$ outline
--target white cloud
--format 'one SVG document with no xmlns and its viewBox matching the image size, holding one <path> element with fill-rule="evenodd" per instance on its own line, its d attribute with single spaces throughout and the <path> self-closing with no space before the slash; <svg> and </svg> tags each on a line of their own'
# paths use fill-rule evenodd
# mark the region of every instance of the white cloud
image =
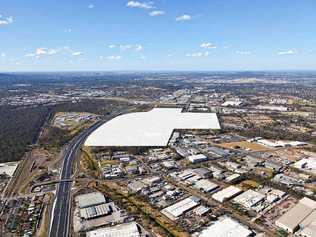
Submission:
<svg viewBox="0 0 316 237">
<path fill-rule="evenodd" d="M 66 33 L 71 33 L 72 32 L 72 28 L 68 28 L 63 31 Z"/>
<path fill-rule="evenodd" d="M 124 44 L 118 45 L 112 44 L 107 46 L 111 49 L 119 48 L 121 51 L 125 51 L 132 50 L 138 52 L 143 51 L 143 46 L 140 44 Z"/>
<path fill-rule="evenodd" d="M 75 56 L 82 56 L 84 53 L 80 51 L 76 51 L 78 52 L 73 52 L 72 55 Z"/>
<path fill-rule="evenodd" d="M 157 11 L 153 11 L 148 14 L 151 16 L 158 16 L 163 15 L 166 13 L 164 11 L 158 10 Z"/>
<path fill-rule="evenodd" d="M 146 56 L 142 55 L 137 59 L 144 60 L 146 59 Z"/>
<path fill-rule="evenodd" d="M 280 51 L 279 50 L 278 55 L 293 55 L 297 53 L 296 50 L 291 49 L 289 50 L 284 51 Z"/>
<path fill-rule="evenodd" d="M 118 55 L 113 55 L 109 56 L 106 57 L 102 56 L 99 57 L 101 61 L 102 60 L 106 60 L 104 59 L 109 60 L 118 60 L 122 59 L 122 56 Z"/>
<path fill-rule="evenodd" d="M 217 47 L 211 43 L 207 42 L 205 42 L 201 44 L 200 47 L 200 48 L 209 49 L 216 49 Z"/>
<path fill-rule="evenodd" d="M 130 45 L 119 45 L 120 50 L 125 51 L 130 49 L 134 46 Z"/>
<path fill-rule="evenodd" d="M 206 52 L 202 52 L 188 53 L 187 52 L 186 57 L 206 57 L 210 54 L 209 53 L 207 50 Z"/>
<path fill-rule="evenodd" d="M 6 54 L 5 53 L 1 53 L 0 56 L 2 57 L 6 57 Z"/>
<path fill-rule="evenodd" d="M 5 18 L 7 19 L 0 19 L 0 26 L 3 25 L 8 25 L 14 22 L 14 20 L 12 16 L 9 17 Z"/>
<path fill-rule="evenodd" d="M 37 48 L 35 52 L 36 55 L 43 55 L 47 54 L 47 52 L 46 48 Z"/>
<path fill-rule="evenodd" d="M 192 16 L 185 14 L 176 18 L 176 21 L 188 21 L 192 19 Z"/>
<path fill-rule="evenodd" d="M 142 51 L 143 50 L 143 46 L 141 45 L 135 45 L 135 50 L 138 51 Z"/>
<path fill-rule="evenodd" d="M 63 47 L 55 49 L 49 49 L 47 54 L 49 55 L 53 55 L 58 53 L 63 52 L 70 54 L 72 56 L 81 56 L 85 54 L 81 51 L 75 50 L 73 49 L 69 46 L 63 46 Z M 82 61 L 82 58 L 81 59 Z"/>
<path fill-rule="evenodd" d="M 250 51 L 241 51 L 237 50 L 236 53 L 236 54 L 243 55 L 249 55 L 253 53 Z"/>
<path fill-rule="evenodd" d="M 39 47 L 41 48 L 36 48 L 34 52 L 25 54 L 24 56 L 27 57 L 33 57 L 40 58 L 40 57 L 48 55 L 49 56 L 57 54 L 59 51 L 59 49 L 47 49 L 49 48 Z"/>
<path fill-rule="evenodd" d="M 47 55 L 54 55 L 58 53 L 58 50 L 54 49 L 50 49 L 47 51 Z"/>
<path fill-rule="evenodd" d="M 154 8 L 153 3 L 154 2 L 143 2 L 133 1 L 129 1 L 126 6 L 132 8 L 148 9 L 152 9 Z"/>
<path fill-rule="evenodd" d="M 95 6 L 92 4 L 88 5 L 89 10 L 90 9 L 93 9 Z"/>
<path fill-rule="evenodd" d="M 113 55 L 109 56 L 99 56 L 99 59 L 103 61 L 104 60 L 120 60 L 122 57 L 119 55 Z"/>
</svg>

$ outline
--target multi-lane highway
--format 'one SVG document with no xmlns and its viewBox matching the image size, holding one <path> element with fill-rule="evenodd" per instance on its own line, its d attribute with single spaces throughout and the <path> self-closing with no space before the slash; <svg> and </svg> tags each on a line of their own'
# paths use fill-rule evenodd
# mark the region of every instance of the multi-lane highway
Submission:
<svg viewBox="0 0 316 237">
<path fill-rule="evenodd" d="M 72 182 L 64 181 L 66 182 L 60 182 L 57 188 L 53 209 L 51 217 L 51 222 L 49 232 L 49 237 L 67 237 L 69 230 L 69 219 L 71 203 L 70 193 L 72 185 Z M 74 139 L 68 146 L 64 152 L 64 157 L 61 171 L 60 180 L 66 180 L 71 178 L 73 171 L 73 165 L 77 156 L 81 146 L 89 134 L 102 124 L 100 121 Z"/>
<path fill-rule="evenodd" d="M 69 237 L 69 227 L 71 203 L 71 194 L 72 182 L 66 181 L 70 179 L 73 173 L 73 167 L 76 160 L 79 154 L 81 145 L 83 144 L 85 140 L 91 133 L 105 122 L 123 113 L 129 112 L 130 108 L 120 112 L 115 113 L 101 121 L 96 123 L 88 129 L 83 132 L 71 141 L 65 150 L 63 154 L 63 161 L 61 171 L 60 180 L 67 180 L 64 182 L 60 182 L 57 189 L 54 202 L 53 207 L 51 214 L 51 219 L 48 237 Z"/>
</svg>

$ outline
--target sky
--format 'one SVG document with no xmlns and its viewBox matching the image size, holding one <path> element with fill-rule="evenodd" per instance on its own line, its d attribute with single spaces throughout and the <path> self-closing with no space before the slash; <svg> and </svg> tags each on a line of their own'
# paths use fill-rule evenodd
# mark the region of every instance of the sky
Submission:
<svg viewBox="0 0 316 237">
<path fill-rule="evenodd" d="M 152 0 L 131 1 L 127 0 L 0 0 L 0 71 L 6 72 L 13 71 L 149 71 L 171 70 L 196 71 L 262 70 L 316 70 L 316 0 Z"/>
</svg>

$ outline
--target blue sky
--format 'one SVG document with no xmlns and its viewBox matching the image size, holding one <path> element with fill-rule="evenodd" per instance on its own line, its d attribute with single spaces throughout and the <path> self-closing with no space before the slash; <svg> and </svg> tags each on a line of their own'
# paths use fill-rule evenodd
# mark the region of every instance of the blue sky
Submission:
<svg viewBox="0 0 316 237">
<path fill-rule="evenodd" d="M 243 70 L 316 70 L 316 0 L 155 0 L 151 1 L 105 0 L 0 0 L 0 71 L 51 71 L 84 70 Z"/>
</svg>

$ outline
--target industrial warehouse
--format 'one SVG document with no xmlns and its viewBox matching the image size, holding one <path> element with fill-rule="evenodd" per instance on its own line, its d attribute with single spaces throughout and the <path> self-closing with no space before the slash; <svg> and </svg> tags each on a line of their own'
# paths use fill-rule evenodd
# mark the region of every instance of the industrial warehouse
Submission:
<svg viewBox="0 0 316 237">
<path fill-rule="evenodd" d="M 121 115 L 109 121 L 93 132 L 87 139 L 84 146 L 154 146 L 167 146 L 170 138 L 175 129 L 220 129 L 219 122 L 216 113 L 182 113 L 182 108 L 155 108 L 148 112 L 140 112 Z"/>
<path fill-rule="evenodd" d="M 308 198 L 304 197 L 298 203 L 282 216 L 275 222 L 276 226 L 277 226 L 291 233 L 293 233 L 299 230 L 298 233 L 305 237 L 314 237 L 316 233 L 316 201 L 312 200 Z"/>
<path fill-rule="evenodd" d="M 191 196 L 177 203 L 162 210 L 162 213 L 172 220 L 176 220 L 178 218 L 184 213 L 189 210 L 190 210 L 195 207 L 198 206 L 200 201 L 199 198 L 195 197 L 196 196 Z"/>
<path fill-rule="evenodd" d="M 250 229 L 242 225 L 235 220 L 230 218 L 231 217 L 223 217 L 220 219 L 212 225 L 206 228 L 199 236 L 200 237 L 208 237 L 212 236 L 225 237 L 246 237 L 253 236 L 253 232 L 249 230 Z"/>
</svg>

